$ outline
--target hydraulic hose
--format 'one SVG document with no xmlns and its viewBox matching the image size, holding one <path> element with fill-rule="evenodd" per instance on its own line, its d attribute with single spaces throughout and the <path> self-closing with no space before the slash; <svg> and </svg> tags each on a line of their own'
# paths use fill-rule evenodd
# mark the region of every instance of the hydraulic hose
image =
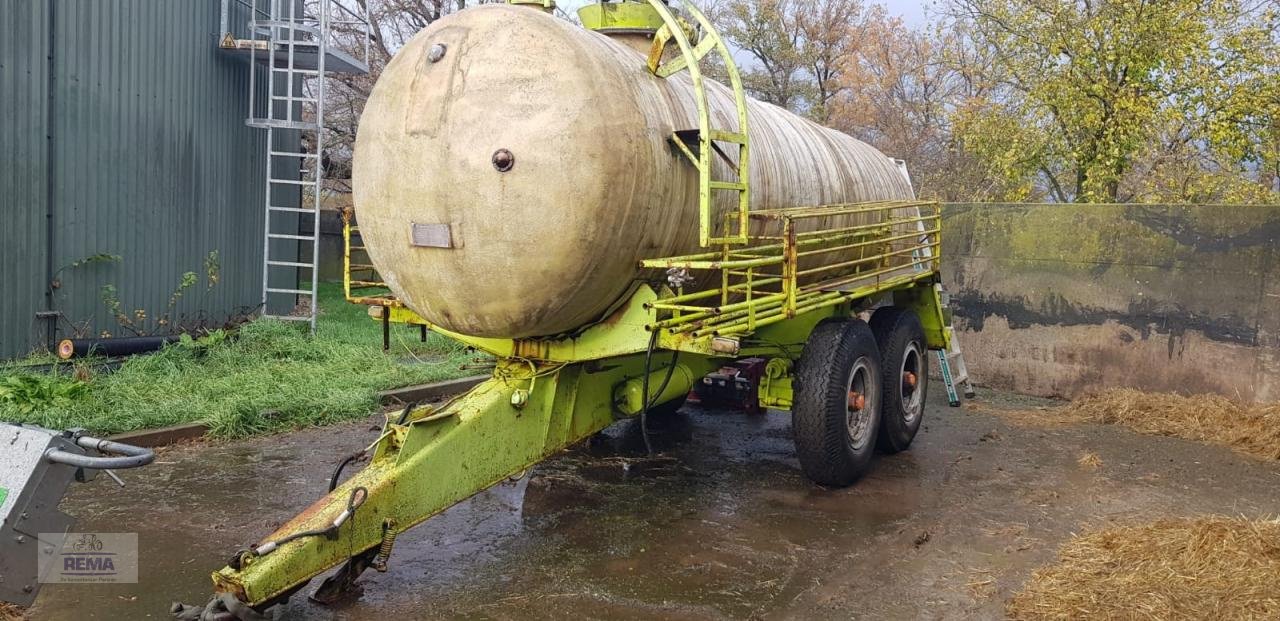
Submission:
<svg viewBox="0 0 1280 621">
<path fill-rule="evenodd" d="M 649 376 L 651 372 L 652 355 L 657 343 L 659 331 L 655 329 L 651 334 L 645 358 L 642 382 L 642 393 L 641 397 L 643 405 L 640 414 L 641 431 L 647 454 L 652 456 L 653 450 L 647 427 L 647 414 L 649 409 L 656 404 L 657 399 L 667 387 L 674 374 L 675 367 L 678 360 L 679 350 L 672 349 L 672 358 L 664 379 L 652 399 L 649 395 Z"/>
</svg>

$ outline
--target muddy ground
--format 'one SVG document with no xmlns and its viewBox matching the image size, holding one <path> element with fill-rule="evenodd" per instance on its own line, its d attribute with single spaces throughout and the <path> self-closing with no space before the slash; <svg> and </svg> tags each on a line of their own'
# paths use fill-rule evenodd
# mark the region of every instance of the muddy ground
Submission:
<svg viewBox="0 0 1280 621">
<path fill-rule="evenodd" d="M 622 422 L 596 441 L 542 465 L 523 480 L 493 488 L 398 538 L 389 573 L 366 573 L 363 597 L 329 610 L 295 596 L 281 619 L 561 618 L 666 619 L 771 618 L 1000 618 L 1005 603 L 1036 567 L 1052 561 L 1057 545 L 1085 526 L 1155 517 L 1220 513 L 1253 517 L 1280 514 L 1280 466 L 1237 455 L 1226 449 L 1099 426 L 1037 426 L 999 410 L 1032 410 L 1045 404 L 1010 395 L 983 393 L 973 408 L 949 409 L 936 393 L 915 446 L 905 454 L 879 457 L 873 474 L 849 489 L 823 490 L 804 480 L 792 451 L 788 416 L 776 412 L 760 417 L 691 407 L 654 437 L 658 447 L 675 461 L 624 477 L 617 456 L 636 455 L 642 445 L 636 425 Z M 166 451 L 152 467 L 126 474 L 129 486 L 120 490 L 104 477 L 74 490 L 62 507 L 80 518 L 78 530 L 140 532 L 141 566 L 139 585 L 50 585 L 32 611 L 34 619 L 163 619 L 170 599 L 201 603 L 208 597 L 208 577 L 234 550 L 264 534 L 323 492 L 334 461 L 371 441 L 378 432 L 367 422 L 234 443 L 198 445 Z M 1095 453 L 1102 465 L 1080 464 L 1085 453 Z"/>
</svg>

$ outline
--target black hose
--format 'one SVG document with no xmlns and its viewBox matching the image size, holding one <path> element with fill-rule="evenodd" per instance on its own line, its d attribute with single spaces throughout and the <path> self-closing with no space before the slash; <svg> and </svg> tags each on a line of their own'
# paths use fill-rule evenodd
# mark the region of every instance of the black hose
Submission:
<svg viewBox="0 0 1280 621">
<path fill-rule="evenodd" d="M 331 492 L 336 489 L 340 476 L 347 465 L 363 456 L 366 451 L 362 450 L 345 457 L 337 466 L 331 477 L 327 491 Z M 406 405 L 397 421 L 396 425 L 403 425 L 412 411 L 416 408 L 420 401 L 416 400 Z"/>
<path fill-rule="evenodd" d="M 657 401 L 659 397 L 667 387 L 674 374 L 674 370 L 678 360 L 679 350 L 673 349 L 671 361 L 664 379 L 653 398 L 649 398 L 649 378 L 651 371 L 652 355 L 657 343 L 659 332 L 654 330 L 651 335 L 646 353 L 642 381 L 642 408 L 640 414 L 641 431 L 647 454 L 651 456 L 653 452 L 652 446 L 647 427 L 647 417 L 648 411 Z"/>
<path fill-rule="evenodd" d="M 642 408 L 640 414 L 640 422 L 642 437 L 646 450 L 646 454 L 651 456 L 653 453 L 652 447 L 647 427 L 647 415 L 649 407 L 649 378 L 651 366 L 652 353 L 656 345 L 658 335 L 658 331 L 654 330 L 651 335 L 646 352 L 643 368 L 642 383 Z"/>
<path fill-rule="evenodd" d="M 299 532 L 288 536 L 274 542 L 277 549 L 287 543 L 299 539 L 318 536 L 331 537 L 336 536 L 339 527 L 331 525 L 325 528 Z M 349 497 L 347 510 L 350 514 L 354 515 L 355 510 L 361 506 L 367 500 L 368 492 L 366 488 L 362 487 L 358 487 L 353 489 Z"/>
<path fill-rule="evenodd" d="M 345 457 L 338 465 L 333 473 L 329 482 L 328 491 L 331 492 L 335 490 L 339 481 L 339 477 L 347 465 L 363 456 L 366 451 L 362 450 Z"/>
<path fill-rule="evenodd" d="M 417 400 L 406 405 L 399 418 L 396 424 L 399 425 L 403 425 L 412 411 L 418 406 L 421 401 Z"/>
<path fill-rule="evenodd" d="M 679 354 L 679 350 L 673 350 L 671 360 L 668 367 L 667 373 L 659 387 L 655 392 L 653 399 L 646 405 L 646 409 L 657 405 L 657 401 L 659 397 L 669 385 L 674 373 L 677 363 Z"/>
</svg>

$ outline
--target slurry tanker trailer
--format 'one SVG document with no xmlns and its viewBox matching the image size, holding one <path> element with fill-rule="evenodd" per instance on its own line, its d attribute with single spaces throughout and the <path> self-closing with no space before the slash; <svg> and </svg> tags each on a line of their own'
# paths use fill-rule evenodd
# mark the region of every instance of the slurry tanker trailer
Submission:
<svg viewBox="0 0 1280 621">
<path fill-rule="evenodd" d="M 928 377 L 928 349 L 948 349 L 951 337 L 938 288 L 940 218 L 936 204 L 917 201 L 902 165 L 853 138 L 746 96 L 731 53 L 704 15 L 688 3 L 677 10 L 662 0 L 604 2 L 581 9 L 582 27 L 547 13 L 545 1 L 469 8 L 440 19 L 411 39 L 384 69 L 364 110 L 355 147 L 354 198 L 364 245 L 399 306 L 433 330 L 495 357 L 493 376 L 456 400 L 390 415 L 381 435 L 367 450 L 369 462 L 300 515 L 234 557 L 212 576 L 216 598 L 199 614 L 247 619 L 286 599 L 324 571 L 343 563 L 311 596 L 325 602 L 344 590 L 366 569 L 385 570 L 397 534 L 624 418 L 674 410 L 705 375 L 744 359 L 758 360 L 757 405 L 792 412 L 795 448 L 804 473 L 818 485 L 848 486 L 866 472 L 873 452 L 906 450 L 921 424 Z M 704 75 L 710 55 L 718 56 L 727 87 Z"/>
</svg>

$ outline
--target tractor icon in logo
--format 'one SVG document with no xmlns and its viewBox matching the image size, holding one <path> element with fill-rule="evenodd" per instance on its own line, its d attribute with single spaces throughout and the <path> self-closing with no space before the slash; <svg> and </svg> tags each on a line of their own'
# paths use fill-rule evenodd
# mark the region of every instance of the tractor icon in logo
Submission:
<svg viewBox="0 0 1280 621">
<path fill-rule="evenodd" d="M 81 538 L 71 545 L 73 552 L 94 552 L 103 550 L 103 542 L 94 534 L 91 533 L 81 534 Z"/>
</svg>

